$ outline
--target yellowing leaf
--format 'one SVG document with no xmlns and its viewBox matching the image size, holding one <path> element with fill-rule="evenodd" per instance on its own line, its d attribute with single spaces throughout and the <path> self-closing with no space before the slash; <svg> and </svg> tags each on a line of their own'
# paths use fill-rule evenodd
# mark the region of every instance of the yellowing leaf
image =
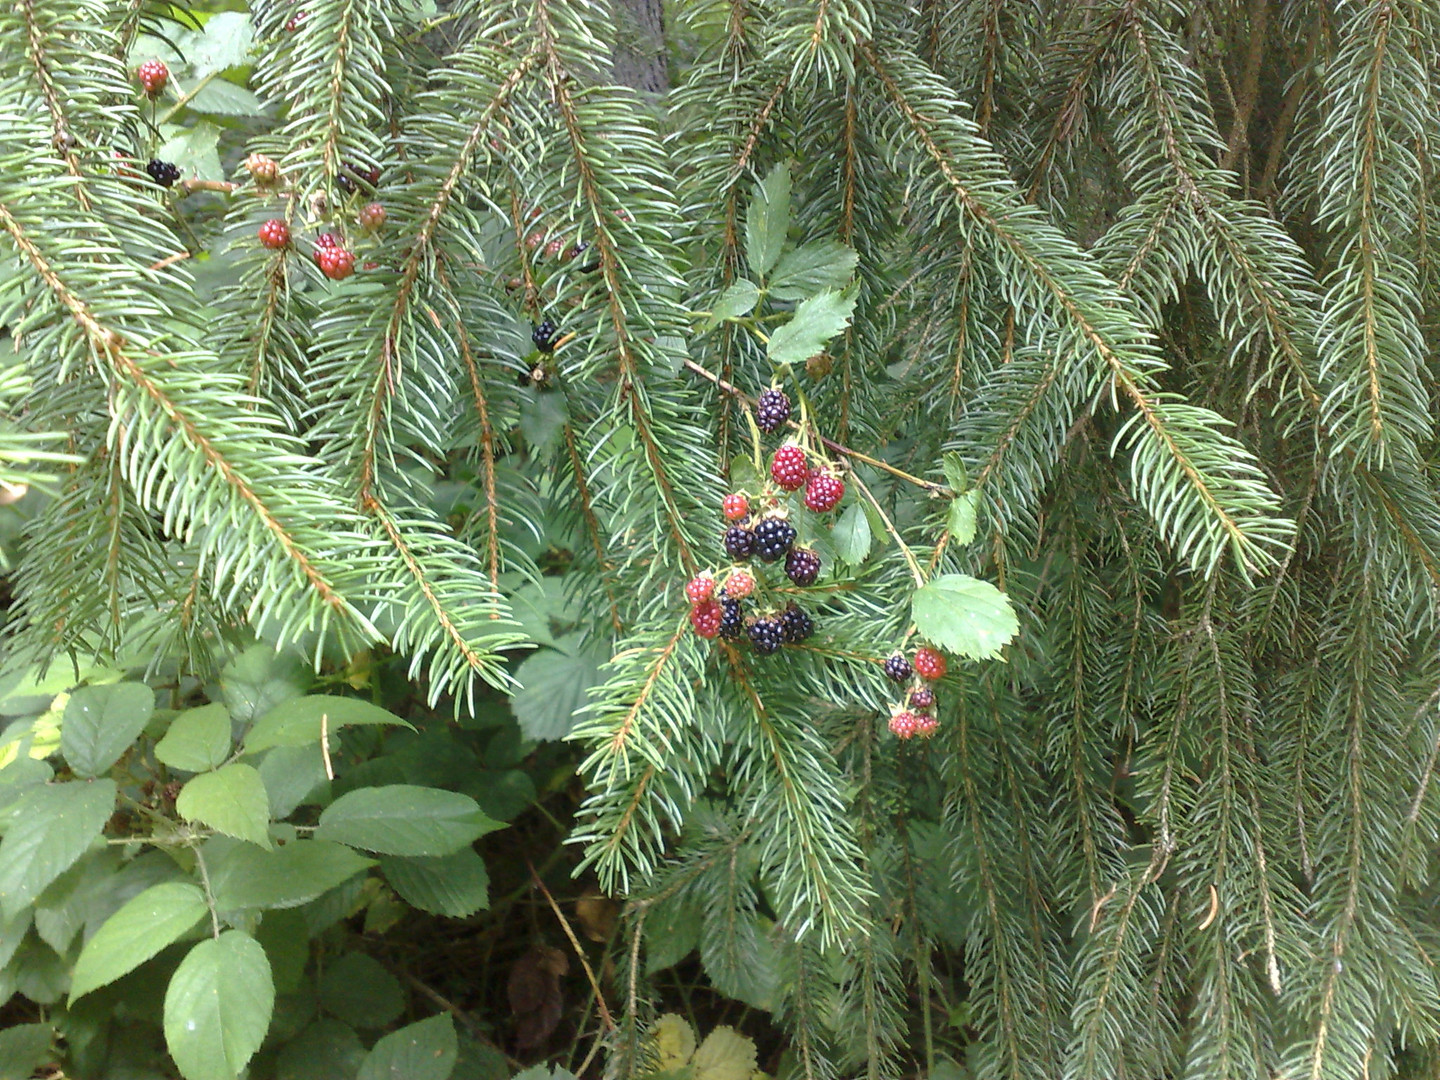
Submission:
<svg viewBox="0 0 1440 1080">
<path fill-rule="evenodd" d="M 713 1030 L 699 1047 L 694 1056 L 695 1080 L 750 1080 L 757 1067 L 757 1056 L 754 1042 L 726 1025 Z"/>
<path fill-rule="evenodd" d="M 692 1027 L 685 1019 L 676 1014 L 667 1013 L 659 1017 L 652 1026 L 651 1034 L 657 1044 L 658 1060 L 658 1071 L 667 1072 L 681 1068 L 689 1061 L 696 1048 L 696 1038 Z"/>
</svg>

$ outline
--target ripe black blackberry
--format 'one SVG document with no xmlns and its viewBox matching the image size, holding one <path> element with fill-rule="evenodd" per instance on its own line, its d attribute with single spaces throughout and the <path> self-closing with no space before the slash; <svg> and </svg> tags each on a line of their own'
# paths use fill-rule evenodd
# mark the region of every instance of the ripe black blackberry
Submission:
<svg viewBox="0 0 1440 1080">
<path fill-rule="evenodd" d="M 758 396 L 756 406 L 756 418 L 758 427 L 764 432 L 771 433 L 781 426 L 790 417 L 791 407 L 788 398 L 783 391 L 777 388 L 763 390 Z"/>
<path fill-rule="evenodd" d="M 891 680 L 898 683 L 908 680 L 913 675 L 913 668 L 909 661 L 901 654 L 895 653 L 886 660 L 883 666 L 885 675 Z"/>
<path fill-rule="evenodd" d="M 723 538 L 724 548 L 731 558 L 738 560 L 747 560 L 756 550 L 756 537 L 754 532 L 739 525 L 732 525 L 726 531 Z"/>
<path fill-rule="evenodd" d="M 796 528 L 783 518 L 765 518 L 756 525 L 754 532 L 756 550 L 762 560 L 769 562 L 775 562 L 790 549 L 798 535 Z"/>
<path fill-rule="evenodd" d="M 756 651 L 763 655 L 773 654 L 779 649 L 784 639 L 784 632 L 780 619 L 773 617 L 759 617 L 751 623 L 748 630 L 750 639 Z"/>
<path fill-rule="evenodd" d="M 559 329 L 551 320 L 546 319 L 532 328 L 532 341 L 541 352 L 548 353 L 553 352 L 560 334 Z"/>
<path fill-rule="evenodd" d="M 804 641 L 814 632 L 814 624 L 812 618 L 804 611 L 792 602 L 787 607 L 780 617 L 783 638 L 786 643 L 794 644 Z"/>
<path fill-rule="evenodd" d="M 168 188 L 180 179 L 181 174 L 180 170 L 175 164 L 157 159 L 151 159 L 145 167 L 147 174 L 159 185 Z"/>
<path fill-rule="evenodd" d="M 786 555 L 785 572 L 792 582 L 799 586 L 808 586 L 814 584 L 817 579 L 821 564 L 819 556 L 812 550 L 804 548 L 794 548 Z"/>
<path fill-rule="evenodd" d="M 346 194 L 354 194 L 358 188 L 357 180 L 368 190 L 372 191 L 377 188 L 380 178 L 380 169 L 376 167 L 367 168 L 353 162 L 345 162 L 337 178 L 337 183 Z"/>
<path fill-rule="evenodd" d="M 743 607 L 740 600 L 722 596 L 719 601 L 722 608 L 723 614 L 719 632 L 721 638 L 732 640 L 742 637 L 745 632 Z"/>
</svg>

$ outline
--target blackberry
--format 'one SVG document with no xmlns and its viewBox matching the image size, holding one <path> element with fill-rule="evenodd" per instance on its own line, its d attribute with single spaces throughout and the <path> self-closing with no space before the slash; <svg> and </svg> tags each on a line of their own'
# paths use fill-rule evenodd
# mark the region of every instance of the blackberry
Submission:
<svg viewBox="0 0 1440 1080">
<path fill-rule="evenodd" d="M 695 605 L 703 604 L 711 600 L 715 592 L 715 579 L 708 571 L 691 579 L 685 586 L 685 593 L 688 600 Z"/>
<path fill-rule="evenodd" d="M 168 188 L 181 178 L 181 171 L 175 164 L 157 159 L 151 159 L 145 167 L 147 173 L 158 185 Z"/>
<path fill-rule="evenodd" d="M 908 680 L 913 675 L 913 669 L 909 661 L 899 653 L 894 653 L 884 663 L 883 667 L 885 675 L 891 680 L 898 683 Z"/>
<path fill-rule="evenodd" d="M 921 647 L 916 650 L 913 661 L 914 667 L 921 677 L 928 680 L 937 680 L 943 678 L 947 669 L 946 661 L 943 655 L 933 648 L 927 647 Z"/>
<path fill-rule="evenodd" d="M 719 630 L 719 636 L 724 639 L 733 640 L 742 637 L 745 632 L 743 607 L 740 600 L 722 596 L 719 602 L 722 609 L 722 618 Z"/>
<path fill-rule="evenodd" d="M 785 491 L 796 491 L 805 485 L 809 476 L 809 470 L 805 453 L 801 447 L 792 443 L 780 447 L 772 457 L 771 476 L 776 485 Z"/>
<path fill-rule="evenodd" d="M 769 562 L 775 562 L 790 549 L 798 534 L 796 529 L 787 521 L 782 518 L 765 518 L 756 525 L 754 532 L 756 550 L 762 560 Z"/>
<path fill-rule="evenodd" d="M 814 584 L 817 579 L 821 564 L 819 557 L 814 551 L 806 548 L 794 548 L 787 554 L 785 562 L 785 572 L 792 582 L 799 586 L 808 586 Z"/>
<path fill-rule="evenodd" d="M 788 398 L 783 391 L 777 388 L 769 388 L 758 395 L 756 406 L 756 418 L 758 427 L 764 432 L 771 433 L 781 426 L 790 417 L 791 407 Z"/>
<path fill-rule="evenodd" d="M 756 584 L 755 578 L 749 570 L 742 567 L 737 567 L 732 569 L 728 576 L 723 590 L 726 595 L 739 599 L 750 596 L 754 591 Z"/>
<path fill-rule="evenodd" d="M 689 614 L 689 619 L 695 633 L 702 638 L 710 639 L 716 637 L 723 623 L 724 613 L 721 605 L 713 599 L 692 608 Z"/>
<path fill-rule="evenodd" d="M 167 83 L 169 76 L 168 66 L 163 62 L 157 59 L 152 59 L 140 64 L 137 70 L 137 77 L 143 88 L 147 97 L 153 99 L 159 95 Z"/>
<path fill-rule="evenodd" d="M 814 622 L 808 614 L 792 602 L 780 616 L 783 638 L 786 643 L 795 644 L 803 641 L 810 637 L 814 630 Z"/>
<path fill-rule="evenodd" d="M 934 716 L 924 713 L 915 713 L 914 733 L 923 738 L 930 738 L 936 731 L 938 723 Z"/>
<path fill-rule="evenodd" d="M 378 185 L 380 177 L 380 169 L 376 167 L 367 168 L 353 162 L 346 162 L 337 177 L 337 184 L 348 194 L 354 194 L 362 183 L 367 190 L 374 190 Z"/>
<path fill-rule="evenodd" d="M 827 512 L 833 509 L 843 498 L 846 488 L 843 480 L 826 471 L 812 472 L 807 483 L 803 504 L 809 509 L 816 512 Z"/>
<path fill-rule="evenodd" d="M 744 493 L 733 493 L 725 496 L 722 505 L 722 509 L 725 517 L 733 521 L 741 520 L 749 515 L 749 499 Z"/>
<path fill-rule="evenodd" d="M 288 246 L 290 242 L 290 233 L 288 225 L 284 219 L 272 218 L 265 222 L 258 231 L 258 237 L 262 245 L 269 249 L 282 249 Z"/>
<path fill-rule="evenodd" d="M 935 692 L 928 687 L 922 687 L 911 691 L 908 701 L 909 706 L 916 710 L 924 710 L 933 706 L 935 702 Z"/>
<path fill-rule="evenodd" d="M 756 538 L 755 533 L 739 525 L 733 525 L 726 530 L 723 539 L 725 550 L 733 559 L 740 560 L 748 559 L 754 552 L 756 548 Z"/>
<path fill-rule="evenodd" d="M 384 226 L 387 215 L 385 208 L 380 202 L 370 202 L 359 211 L 358 220 L 363 229 L 369 232 L 375 232 Z"/>
<path fill-rule="evenodd" d="M 757 652 L 763 655 L 773 654 L 779 649 L 784 639 L 784 633 L 780 619 L 772 617 L 759 617 L 750 624 L 748 631 L 751 642 Z"/>
<path fill-rule="evenodd" d="M 911 738 L 916 732 L 920 719 L 918 714 L 903 709 L 893 714 L 889 721 L 889 730 L 899 738 L 903 740 Z"/>
<path fill-rule="evenodd" d="M 273 159 L 261 154 L 251 154 L 244 160 L 244 165 L 258 186 L 268 186 L 277 183 L 280 175 L 278 165 Z"/>
<path fill-rule="evenodd" d="M 532 341 L 541 352 L 550 353 L 554 351 L 560 334 L 559 328 L 548 318 L 532 328 Z"/>
</svg>

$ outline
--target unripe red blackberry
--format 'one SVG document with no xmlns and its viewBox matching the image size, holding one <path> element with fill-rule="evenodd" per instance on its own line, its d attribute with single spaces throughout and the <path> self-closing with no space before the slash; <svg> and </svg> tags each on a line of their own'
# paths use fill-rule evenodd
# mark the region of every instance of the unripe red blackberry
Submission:
<svg viewBox="0 0 1440 1080">
<path fill-rule="evenodd" d="M 920 647 L 915 651 L 913 663 L 915 671 L 923 678 L 929 680 L 938 680 L 944 677 L 947 669 L 946 661 L 943 655 L 936 650 L 929 647 Z"/>
<path fill-rule="evenodd" d="M 797 529 L 783 518 L 765 518 L 756 525 L 754 532 L 756 551 L 763 561 L 774 562 L 787 552 L 797 537 Z"/>
<path fill-rule="evenodd" d="M 750 596 L 756 587 L 756 582 L 752 573 L 747 569 L 739 567 L 732 569 L 725 582 L 724 591 L 727 596 L 738 599 Z"/>
<path fill-rule="evenodd" d="M 244 165 L 257 185 L 264 187 L 272 186 L 278 182 L 280 174 L 278 165 L 275 161 L 267 156 L 259 154 L 251 154 L 244 160 Z"/>
<path fill-rule="evenodd" d="M 912 690 L 909 695 L 908 704 L 912 709 L 921 710 L 928 709 L 934 705 L 935 699 L 934 691 L 928 687 L 922 687 Z"/>
<path fill-rule="evenodd" d="M 791 406 L 788 398 L 783 391 L 777 388 L 770 388 L 761 392 L 757 397 L 756 410 L 756 423 L 762 432 L 772 433 L 788 420 L 791 413 Z"/>
<path fill-rule="evenodd" d="M 733 525 L 726 530 L 723 538 L 724 548 L 731 558 L 738 560 L 748 559 L 755 552 L 756 540 L 753 532 L 738 525 Z"/>
<path fill-rule="evenodd" d="M 934 716 L 924 713 L 916 713 L 914 732 L 917 736 L 928 739 L 934 734 L 938 726 L 938 722 Z"/>
<path fill-rule="evenodd" d="M 779 649 L 784 639 L 783 629 L 779 618 L 763 616 L 753 620 L 748 629 L 750 640 L 757 652 L 763 655 L 773 654 Z"/>
<path fill-rule="evenodd" d="M 140 64 L 136 71 L 137 78 L 145 92 L 146 96 L 151 99 L 157 98 L 168 82 L 169 74 L 168 67 L 164 62 L 157 59 L 151 59 Z"/>
<path fill-rule="evenodd" d="M 716 583 L 714 577 L 707 571 L 689 580 L 685 587 L 685 593 L 689 601 L 695 605 L 703 604 L 714 597 Z"/>
<path fill-rule="evenodd" d="M 820 558 L 814 551 L 806 548 L 794 548 L 786 555 L 785 568 L 786 574 L 795 585 L 808 586 L 815 583 L 821 566 Z"/>
<path fill-rule="evenodd" d="M 799 643 L 810 637 L 814 630 L 814 622 L 808 614 L 792 602 L 787 607 L 780 617 L 783 638 L 786 643 L 793 644 Z"/>
<path fill-rule="evenodd" d="M 345 248 L 336 246 L 324 248 L 318 251 L 316 258 L 321 271 L 327 278 L 338 281 L 349 277 L 354 272 L 355 255 Z"/>
<path fill-rule="evenodd" d="M 799 446 L 787 443 L 776 451 L 772 460 L 771 475 L 774 482 L 784 491 L 794 491 L 804 486 L 809 474 L 809 470 L 804 451 Z"/>
<path fill-rule="evenodd" d="M 911 738 L 916 732 L 920 716 L 907 710 L 902 710 L 892 714 L 889 723 L 889 730 L 900 739 L 905 740 Z"/>
<path fill-rule="evenodd" d="M 337 248 L 342 246 L 340 239 L 335 233 L 325 232 L 317 235 L 314 242 L 317 250 L 317 255 L 320 250 Z"/>
<path fill-rule="evenodd" d="M 386 221 L 387 213 L 383 205 L 378 202 L 370 202 L 359 211 L 358 218 L 359 223 L 365 231 L 373 233 L 379 231 Z"/>
<path fill-rule="evenodd" d="M 560 237 L 554 237 L 546 243 L 543 253 L 546 258 L 554 258 L 560 255 L 565 245 L 564 239 Z"/>
<path fill-rule="evenodd" d="M 725 496 L 722 505 L 722 509 L 725 517 L 730 520 L 737 521 L 744 519 L 749 514 L 749 501 L 747 496 L 742 493 L 734 493 Z"/>
<path fill-rule="evenodd" d="M 525 239 L 525 244 L 526 248 L 533 251 L 541 246 L 545 240 L 545 236 L 543 232 L 537 231 L 529 234 Z"/>
<path fill-rule="evenodd" d="M 286 32 L 294 33 L 299 27 L 308 18 L 308 12 L 302 9 L 286 21 L 285 28 Z"/>
<path fill-rule="evenodd" d="M 689 616 L 690 622 L 695 633 L 702 638 L 714 638 L 719 634 L 724 616 L 724 611 L 720 603 L 712 599 L 691 608 Z"/>
<path fill-rule="evenodd" d="M 835 508 L 844 496 L 846 488 L 843 480 L 827 471 L 820 470 L 811 473 L 806 486 L 804 505 L 813 512 L 827 512 Z"/>
<path fill-rule="evenodd" d="M 270 249 L 282 249 L 288 246 L 290 242 L 290 231 L 287 223 L 281 218 L 272 218 L 263 223 L 258 231 L 258 238 L 263 246 Z"/>
<path fill-rule="evenodd" d="M 913 674 L 913 669 L 909 661 L 899 652 L 893 654 L 884 662 L 883 669 L 886 677 L 897 683 L 907 681 Z"/>
</svg>

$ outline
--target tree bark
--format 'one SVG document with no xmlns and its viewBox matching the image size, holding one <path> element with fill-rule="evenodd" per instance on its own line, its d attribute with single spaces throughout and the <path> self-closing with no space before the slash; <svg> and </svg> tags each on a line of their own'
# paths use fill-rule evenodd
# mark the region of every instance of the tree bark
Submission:
<svg viewBox="0 0 1440 1080">
<path fill-rule="evenodd" d="M 613 62 L 613 76 L 618 83 L 646 92 L 659 94 L 668 91 L 669 85 L 662 0 L 615 0 L 614 8 L 616 20 L 617 38 Z"/>
</svg>

